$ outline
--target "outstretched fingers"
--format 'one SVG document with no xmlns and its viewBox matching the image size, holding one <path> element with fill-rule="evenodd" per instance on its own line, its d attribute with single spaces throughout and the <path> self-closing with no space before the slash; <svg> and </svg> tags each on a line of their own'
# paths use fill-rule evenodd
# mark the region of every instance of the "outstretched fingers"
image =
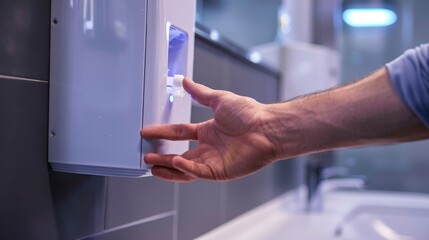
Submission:
<svg viewBox="0 0 429 240">
<path fill-rule="evenodd" d="M 146 127 L 142 129 L 140 133 L 143 138 L 148 139 L 155 139 L 178 140 L 197 140 L 198 136 L 197 131 L 197 124 L 172 124 L 170 125 L 155 125 Z"/>
<path fill-rule="evenodd" d="M 154 166 L 152 169 L 154 175 L 163 178 L 167 180 L 176 181 L 191 181 L 195 179 L 199 179 L 214 180 L 216 179 L 212 170 L 208 165 L 201 163 L 196 162 L 193 160 L 189 160 L 181 156 L 172 154 L 161 154 L 149 153 L 145 155 L 144 160 L 146 163 Z"/>
<path fill-rule="evenodd" d="M 144 156 L 144 160 L 146 164 L 153 165 L 152 170 L 153 175 L 164 179 L 169 181 L 188 182 L 196 179 L 187 174 L 179 170 L 175 169 L 172 163 L 172 159 L 178 155 L 172 154 L 161 154 L 149 153 Z"/>
<path fill-rule="evenodd" d="M 180 156 L 176 156 L 172 158 L 172 163 L 173 167 L 197 179 L 213 180 L 217 180 L 212 170 L 208 165 L 190 160 L 184 158 L 184 157 Z"/>
<path fill-rule="evenodd" d="M 178 155 L 172 154 L 161 154 L 151 153 L 147 153 L 146 155 L 145 153 L 144 159 L 145 163 L 150 165 L 159 166 L 170 168 L 174 168 L 172 163 L 172 159 Z"/>
<path fill-rule="evenodd" d="M 199 103 L 205 106 L 210 107 L 214 107 L 211 104 L 213 100 L 224 94 L 224 91 L 215 90 L 200 84 L 194 82 L 190 79 L 189 78 L 185 78 L 183 82 L 183 86 L 184 88 L 192 97 L 194 99 Z"/>
</svg>

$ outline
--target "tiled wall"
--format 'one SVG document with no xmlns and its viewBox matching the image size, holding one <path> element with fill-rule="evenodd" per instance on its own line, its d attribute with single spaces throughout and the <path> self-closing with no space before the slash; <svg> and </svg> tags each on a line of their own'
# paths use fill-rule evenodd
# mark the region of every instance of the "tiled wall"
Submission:
<svg viewBox="0 0 429 240">
<path fill-rule="evenodd" d="M 0 201 L 0 239 L 73 239 L 85 237 L 86 239 L 191 239 L 209 230 L 247 210 L 297 185 L 296 165 L 294 161 L 287 161 L 267 168 L 256 174 L 238 181 L 227 183 L 196 182 L 189 184 L 173 184 L 152 177 L 148 178 L 134 179 L 100 177 L 52 172 L 47 162 L 49 60 L 50 0 L 15 0 L 13 1 L 0 1 Z M 240 94 L 252 96 L 261 101 L 268 102 L 276 100 L 277 78 L 273 76 L 252 68 L 250 64 L 242 62 L 198 40 L 195 55 L 195 80 L 219 88 L 233 90 Z M 193 122 L 210 118 L 211 112 L 206 109 L 193 107 Z"/>
<path fill-rule="evenodd" d="M 49 52 L 49 1 L 0 1 L 0 8 L 0 167 L 0 239 L 7 239 L 54 239 L 58 232 L 56 228 L 51 228 L 55 223 L 55 215 L 49 182 L 49 177 L 47 165 L 47 139 L 46 135 L 47 127 Z"/>
</svg>

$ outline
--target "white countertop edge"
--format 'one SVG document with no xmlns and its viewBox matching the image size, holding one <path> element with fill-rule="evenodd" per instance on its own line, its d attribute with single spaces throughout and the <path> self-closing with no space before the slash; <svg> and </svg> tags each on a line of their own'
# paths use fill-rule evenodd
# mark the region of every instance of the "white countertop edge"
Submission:
<svg viewBox="0 0 429 240">
<path fill-rule="evenodd" d="M 286 213 L 285 209 L 290 205 L 295 205 L 302 201 L 303 191 L 305 191 L 305 187 L 303 186 L 285 193 L 245 213 L 204 234 L 196 239 L 199 240 L 212 240 L 227 239 L 231 240 L 236 239 L 261 239 L 257 237 L 259 236 L 263 237 L 269 229 L 274 229 L 278 227 L 277 225 L 281 223 L 279 220 L 284 218 Z"/>
</svg>

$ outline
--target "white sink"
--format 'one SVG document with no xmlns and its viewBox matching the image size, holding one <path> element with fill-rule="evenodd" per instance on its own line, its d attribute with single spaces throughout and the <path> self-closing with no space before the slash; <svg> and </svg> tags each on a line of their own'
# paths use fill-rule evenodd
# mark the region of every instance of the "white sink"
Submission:
<svg viewBox="0 0 429 240">
<path fill-rule="evenodd" d="M 267 239 L 274 240 L 295 239 L 306 240 L 321 239 L 356 240 L 369 239 L 373 240 L 382 239 L 392 240 L 429 239 L 429 194 L 398 193 L 365 191 L 361 192 L 350 192 L 340 191 L 327 193 L 324 197 L 323 206 L 323 211 L 315 213 L 307 213 L 302 210 L 304 199 L 302 189 L 288 193 L 266 203 L 236 218 L 198 238 L 199 240 L 232 239 L 241 239 L 258 240 Z"/>
<path fill-rule="evenodd" d="M 405 239 L 428 239 L 429 237 L 429 224 L 429 208 L 425 208 L 389 205 L 360 205 L 355 208 L 344 216 L 336 228 L 334 234 L 339 239 L 348 239 L 354 236 L 364 236 L 368 239 Z"/>
<path fill-rule="evenodd" d="M 353 193 L 337 192 L 326 197 L 325 206 L 333 212 L 336 208 L 334 204 L 338 199 L 342 202 L 347 202 L 347 204 L 339 204 L 341 207 L 337 205 L 341 215 L 334 230 L 334 236 L 338 239 L 386 239 L 390 240 L 409 239 L 429 239 L 429 195 L 425 194 L 402 193 L 380 192 L 365 192 Z"/>
</svg>

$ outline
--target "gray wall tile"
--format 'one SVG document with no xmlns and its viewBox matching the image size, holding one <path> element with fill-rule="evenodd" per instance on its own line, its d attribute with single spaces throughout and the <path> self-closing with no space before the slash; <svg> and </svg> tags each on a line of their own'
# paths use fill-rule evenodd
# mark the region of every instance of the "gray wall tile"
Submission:
<svg viewBox="0 0 429 240">
<path fill-rule="evenodd" d="M 226 220 L 229 220 L 269 200 L 275 196 L 273 186 L 274 185 L 273 178 L 273 166 L 269 166 L 256 173 L 241 179 L 234 181 L 226 183 L 225 206 Z"/>
<path fill-rule="evenodd" d="M 47 144 L 48 84 L 25 81 L 0 79 L 0 143 L 0 216 L 0 239 L 73 239 L 96 232 L 104 227 L 104 178 L 72 174 L 54 173 L 50 168 L 47 161 Z"/>
<path fill-rule="evenodd" d="M 225 58 L 228 62 L 229 71 L 228 80 L 228 90 L 229 90 L 237 94 L 251 97 L 262 103 L 272 103 L 278 101 L 278 88 L 279 80 L 257 69 L 251 67 L 247 64 L 236 60 L 232 58 Z"/>
<path fill-rule="evenodd" d="M 145 239 L 152 240 L 168 240 L 173 239 L 174 230 L 173 226 L 174 218 L 175 217 L 171 216 L 154 221 L 133 225 L 129 227 L 119 229 L 115 231 L 109 232 L 95 236 L 93 236 L 82 238 L 82 240 L 140 240 Z"/>
<path fill-rule="evenodd" d="M 0 1 L 0 28 L 1 32 L 0 37 L 0 75 L 6 75 L 15 76 L 45 80 L 49 80 L 49 71 L 50 15 L 50 0 L 40 0 L 36 1 L 30 0 L 16 0 L 12 1 Z"/>
<path fill-rule="evenodd" d="M 213 48 L 202 42 L 197 39 L 195 45 L 194 60 L 194 66 L 193 79 L 194 81 L 215 89 L 226 89 L 229 74 L 227 69 L 228 61 L 226 61 L 225 56 L 220 50 Z"/>
<path fill-rule="evenodd" d="M 166 182 L 155 177 L 133 178 L 128 178 L 108 177 L 107 195 L 106 218 L 106 228 L 110 228 L 158 214 L 164 212 L 174 210 L 174 196 L 175 188 L 174 183 Z"/>
<path fill-rule="evenodd" d="M 291 160 L 279 161 L 267 167 L 254 174 L 238 180 L 226 183 L 225 192 L 225 220 L 229 220 L 265 202 L 285 192 L 295 188 L 304 182 L 302 170 L 303 168 L 300 159 L 289 159 Z"/>
<path fill-rule="evenodd" d="M 178 239 L 181 240 L 193 239 L 196 237 L 201 235 L 218 226 L 222 223 L 223 215 L 222 199 L 224 183 L 215 183 L 200 181 L 191 183 L 180 184 L 179 189 L 178 220 Z"/>
<path fill-rule="evenodd" d="M 272 164 L 273 172 L 273 190 L 275 196 L 279 195 L 285 192 L 298 187 L 304 183 L 305 172 L 304 171 L 306 162 L 304 158 L 295 158 L 291 159 L 276 162 L 276 163 Z"/>
<path fill-rule="evenodd" d="M 57 231 L 49 185 L 47 157 L 47 98 L 48 84 L 0 79 L 0 208 L 0 239 L 56 239 Z"/>
<path fill-rule="evenodd" d="M 98 232 L 104 230 L 105 218 L 104 220 L 106 189 L 106 177 L 84 175 L 55 172 L 50 170 L 49 178 L 50 178 L 51 195 L 54 207 L 56 227 L 58 232 L 59 239 L 74 239 Z"/>
</svg>

